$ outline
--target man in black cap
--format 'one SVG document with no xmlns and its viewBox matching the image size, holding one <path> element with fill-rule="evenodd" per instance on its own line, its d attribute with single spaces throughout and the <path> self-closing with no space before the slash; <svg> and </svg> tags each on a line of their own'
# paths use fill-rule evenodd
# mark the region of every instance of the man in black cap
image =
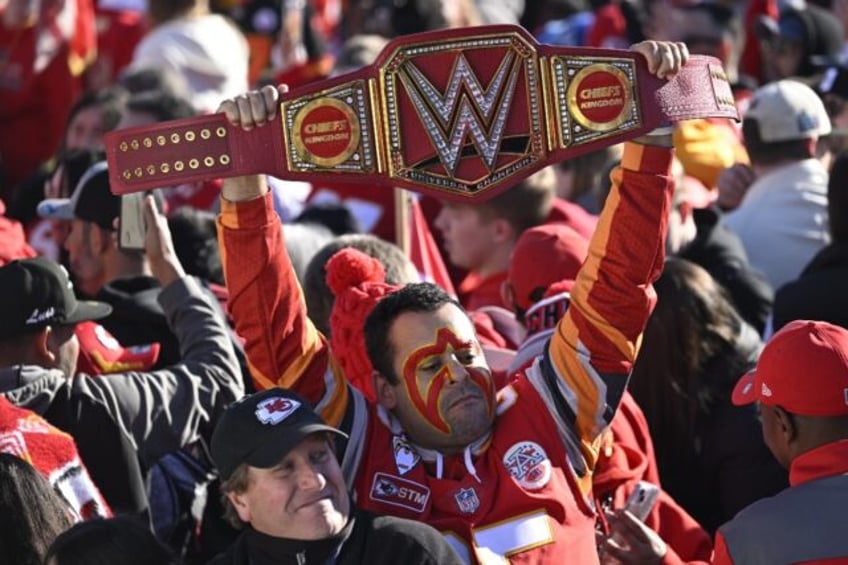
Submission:
<svg viewBox="0 0 848 565">
<path fill-rule="evenodd" d="M 449 565 L 462 563 L 443 536 L 425 523 L 388 516 L 377 516 L 354 507 L 336 455 L 335 445 L 346 441 L 347 435 L 325 423 L 305 400 L 292 392 L 277 387 L 245 397 L 224 413 L 212 437 L 212 455 L 219 469 L 226 516 L 237 527 L 245 527 L 244 531 L 226 553 L 213 560 L 212 565 L 233 564 L 269 565 L 274 564 L 376 564 L 389 563 Z M 386 481 L 384 488 L 398 488 L 394 482 Z M 408 497 L 420 494 L 409 490 Z"/>
<path fill-rule="evenodd" d="M 45 258 L 19 260 L 0 268 L 0 310 L 3 322 L 0 326 L 0 394 L 16 404 L 40 414 L 52 424 L 75 437 L 84 462 L 109 503 L 118 512 L 142 510 L 145 504 L 143 485 L 128 486 L 127 481 L 139 480 L 137 467 L 122 475 L 116 467 L 119 457 L 111 447 L 117 442 L 125 455 L 128 468 L 139 458 L 145 467 L 167 453 L 210 434 L 218 416 L 228 404 L 243 395 L 242 377 L 224 323 L 196 280 L 186 276 L 173 249 L 165 218 L 158 212 L 151 196 L 145 203 L 145 220 L 149 231 L 144 245 L 153 274 L 163 287 L 158 299 L 186 353 L 180 363 L 152 373 L 128 372 L 95 377 L 75 372 L 79 346 L 74 329 L 78 322 L 105 318 L 112 309 L 102 302 L 77 300 L 66 269 Z"/>
<path fill-rule="evenodd" d="M 69 198 L 46 199 L 37 208 L 40 217 L 70 221 L 70 231 L 63 245 L 68 253 L 68 266 L 82 294 L 110 304 L 113 311 L 100 322 L 123 346 L 133 346 L 159 342 L 161 346 L 157 368 L 163 368 L 180 360 L 180 348 L 176 336 L 171 332 L 165 315 L 157 300 L 161 287 L 156 278 L 152 276 L 148 257 L 145 253 L 120 248 L 114 234 L 115 221 L 120 215 L 121 197 L 111 193 L 106 161 L 99 161 L 90 166 L 81 177 Z"/>
<path fill-rule="evenodd" d="M 72 225 L 64 246 L 67 251 L 69 268 L 84 295 L 109 304 L 113 312 L 99 322 L 122 346 L 145 346 L 157 342 L 161 347 L 153 369 L 165 369 L 183 360 L 180 336 L 172 329 L 167 312 L 159 301 L 164 286 L 158 278 L 148 252 L 122 249 L 115 234 L 115 220 L 120 217 L 122 198 L 111 193 L 107 162 L 101 161 L 93 164 L 83 173 L 70 198 L 48 199 L 39 204 L 38 211 L 44 217 L 66 220 Z M 171 454 L 151 468 L 147 482 L 151 505 L 152 524 L 162 540 L 173 544 L 177 552 L 183 552 L 184 531 L 196 531 L 191 509 L 197 489 L 177 477 L 196 469 L 196 484 L 203 483 L 211 465 L 202 455 L 204 450 L 190 447 L 177 453 Z M 225 320 L 224 313 L 216 299 L 212 301 L 220 320 Z M 232 347 L 239 347 L 234 335 L 228 332 Z M 175 490 L 181 492 L 183 496 L 161 496 Z M 183 491 L 177 485 L 186 485 Z"/>
<path fill-rule="evenodd" d="M 844 37 L 842 27 L 830 11 L 812 4 L 807 4 L 802 6 L 790 6 L 782 10 L 778 21 L 764 16 L 758 20 L 755 30 L 761 41 L 764 48 L 764 61 L 766 78 L 770 81 L 793 77 L 810 77 L 817 75 L 816 58 L 827 57 L 835 57 L 843 47 Z"/>
</svg>

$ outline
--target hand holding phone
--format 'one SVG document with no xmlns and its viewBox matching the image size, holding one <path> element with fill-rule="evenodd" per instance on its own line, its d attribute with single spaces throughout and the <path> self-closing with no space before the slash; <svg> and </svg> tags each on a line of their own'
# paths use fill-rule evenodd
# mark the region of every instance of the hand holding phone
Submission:
<svg viewBox="0 0 848 565">
<path fill-rule="evenodd" d="M 641 480 L 631 493 L 622 509 L 614 514 L 609 514 L 607 518 L 613 531 L 611 535 L 599 543 L 599 552 L 603 564 L 639 563 L 659 563 L 667 552 L 667 546 L 661 536 L 643 523 L 658 500 L 659 486 Z"/>
<path fill-rule="evenodd" d="M 653 508 L 657 500 L 659 493 L 659 487 L 651 483 L 644 481 L 640 481 L 627 499 L 623 508 L 632 514 L 640 521 L 644 521 Z"/>
<path fill-rule="evenodd" d="M 638 521 L 643 522 L 650 513 L 656 502 L 659 492 L 659 487 L 646 481 L 639 481 L 634 489 L 627 498 L 623 509 L 631 513 Z M 618 545 L 626 545 L 618 532 L 612 532 L 611 539 Z"/>
</svg>

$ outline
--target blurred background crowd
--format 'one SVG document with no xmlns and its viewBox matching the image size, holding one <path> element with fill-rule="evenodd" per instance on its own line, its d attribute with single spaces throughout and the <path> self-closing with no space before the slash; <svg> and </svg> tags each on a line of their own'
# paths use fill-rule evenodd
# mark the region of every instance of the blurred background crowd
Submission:
<svg viewBox="0 0 848 565">
<path fill-rule="evenodd" d="M 262 85 L 284 83 L 294 88 L 368 65 L 391 38 L 423 31 L 488 24 L 520 24 L 542 43 L 564 46 L 622 48 L 646 39 L 684 41 L 690 52 L 718 57 L 732 85 L 742 122 L 703 118 L 674 126 L 677 187 L 669 219 L 668 264 L 656 287 L 658 298 L 631 381 L 632 403 L 652 441 L 650 450 L 621 456 L 617 464 L 627 480 L 643 480 L 645 462 L 655 458 L 655 479 L 708 537 L 743 508 L 788 486 L 788 476 L 764 444 L 755 407 L 732 406 L 729 397 L 738 377 L 754 365 L 765 342 L 784 325 L 801 318 L 848 325 L 848 188 L 848 0 L 227 0 L 0 0 L 0 264 L 24 257 L 47 257 L 65 266 L 80 298 L 95 298 L 113 306 L 109 318 L 76 327 L 81 357 L 75 371 L 96 374 L 163 369 L 185 359 L 181 341 L 157 300 L 162 283 L 142 256 L 117 249 L 112 236 L 120 202 L 109 193 L 102 151 L 105 132 L 213 112 L 221 101 Z M 429 278 L 454 293 L 472 316 L 493 368 L 502 380 L 528 360 L 526 345 L 544 338 L 568 305 L 568 294 L 610 185 L 609 172 L 619 163 L 622 148 L 615 146 L 548 167 L 485 204 L 472 206 L 343 183 L 309 183 L 270 178 L 275 207 L 285 226 L 286 244 L 316 327 L 329 337 L 332 296 L 324 280 L 326 260 L 341 247 L 355 246 L 383 262 L 389 285 Z M 213 496 L 199 498 L 197 485 L 214 485 L 216 474 L 200 439 L 141 463 L 144 505 L 157 538 L 188 563 L 204 562 L 233 539 Z M 215 233 L 221 181 L 162 187 L 157 196 L 185 271 L 200 278 L 226 320 L 227 293 Z M 670 527 L 659 533 L 689 559 L 704 558 L 704 546 Z M 241 387 L 253 388 L 239 338 L 229 329 L 241 370 Z M 37 528 L 42 535 L 57 535 L 66 525 Z"/>
</svg>

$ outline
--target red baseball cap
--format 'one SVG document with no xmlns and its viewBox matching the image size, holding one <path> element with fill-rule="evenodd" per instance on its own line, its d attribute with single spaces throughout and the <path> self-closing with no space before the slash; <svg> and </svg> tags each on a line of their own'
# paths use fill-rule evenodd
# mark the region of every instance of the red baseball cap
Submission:
<svg viewBox="0 0 848 565">
<path fill-rule="evenodd" d="M 81 322 L 75 326 L 75 333 L 80 345 L 80 352 L 78 360 L 77 370 L 90 375 L 99 375 L 132 371 L 151 371 L 158 361 L 161 345 L 157 343 L 127 347 L 122 346 L 104 327 L 94 322 Z"/>
<path fill-rule="evenodd" d="M 543 224 L 524 231 L 518 239 L 512 252 L 508 269 L 508 283 L 512 286 L 515 304 L 521 309 L 526 310 L 539 300 L 531 297 L 538 289 L 542 289 L 540 296 L 553 284 L 565 280 L 574 280 L 588 253 L 588 240 L 573 229 L 563 224 Z"/>
<path fill-rule="evenodd" d="M 793 414 L 809 416 L 848 416 L 848 330 L 825 322 L 800 320 L 791 322 L 775 334 L 762 351 L 756 369 L 742 377 L 733 389 L 732 402 L 738 406 L 758 402 L 772 406 L 779 406 Z"/>
</svg>

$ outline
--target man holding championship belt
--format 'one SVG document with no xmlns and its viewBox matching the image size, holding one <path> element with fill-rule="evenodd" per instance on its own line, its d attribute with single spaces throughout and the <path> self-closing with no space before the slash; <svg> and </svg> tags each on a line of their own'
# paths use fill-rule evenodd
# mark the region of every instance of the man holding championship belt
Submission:
<svg viewBox="0 0 848 565">
<path fill-rule="evenodd" d="M 270 87 L 223 102 L 218 115 L 142 130 L 124 130 L 108 141 L 114 187 L 121 191 L 142 190 L 168 177 L 179 162 L 183 178 L 205 174 L 243 175 L 225 180 L 219 224 L 220 242 L 236 330 L 243 335 L 256 386 L 289 388 L 311 401 L 327 422 L 350 435 L 339 443 L 339 459 L 357 506 L 376 512 L 421 520 L 441 531 L 468 563 L 598 563 L 591 485 L 600 434 L 615 414 L 655 299 L 651 286 L 663 267 L 667 216 L 672 192 L 670 129 L 659 127 L 681 119 L 706 116 L 736 117 L 726 80 L 714 59 L 690 58 L 684 44 L 643 42 L 626 51 L 540 47 L 519 27 L 495 26 L 409 36 L 390 43 L 374 67 L 292 94 Z M 301 178 L 342 175 L 384 186 L 401 186 L 463 201 L 496 194 L 548 163 L 629 138 L 584 265 L 573 288 L 571 305 L 542 356 L 497 395 L 472 323 L 458 304 L 433 284 L 415 283 L 382 297 L 361 328 L 373 367 L 378 404 L 372 406 L 348 384 L 325 339 L 312 326 L 283 241 L 282 227 L 274 211 L 262 172 Z"/>
</svg>

